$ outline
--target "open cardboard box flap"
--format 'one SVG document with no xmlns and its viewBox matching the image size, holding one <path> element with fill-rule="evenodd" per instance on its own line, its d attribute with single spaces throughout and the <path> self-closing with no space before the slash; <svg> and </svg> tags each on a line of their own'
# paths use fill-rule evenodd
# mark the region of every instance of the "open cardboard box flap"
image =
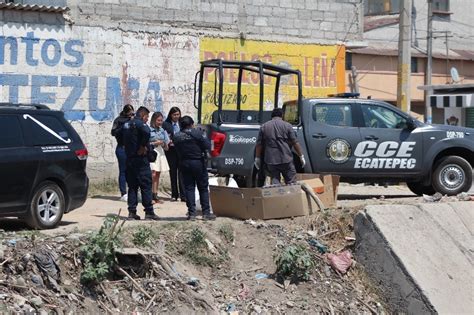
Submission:
<svg viewBox="0 0 474 315">
<path fill-rule="evenodd" d="M 333 208 L 337 206 L 337 199 L 340 176 L 334 175 L 307 174 L 306 174 L 297 174 L 297 181 L 307 183 L 311 187 L 312 187 L 315 193 L 319 198 L 323 204 L 327 208 Z M 314 203 L 312 207 L 317 207 Z M 323 187 L 320 186 L 323 185 Z"/>
</svg>

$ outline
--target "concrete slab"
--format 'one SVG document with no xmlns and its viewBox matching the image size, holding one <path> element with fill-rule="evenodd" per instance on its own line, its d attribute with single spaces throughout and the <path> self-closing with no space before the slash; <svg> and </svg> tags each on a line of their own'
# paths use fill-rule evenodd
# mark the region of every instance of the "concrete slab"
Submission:
<svg viewBox="0 0 474 315">
<path fill-rule="evenodd" d="M 369 206 L 355 217 L 356 249 L 355 254 L 357 261 L 364 265 L 369 275 L 382 285 L 388 301 L 396 312 L 406 312 L 410 314 L 429 313 L 470 314 L 474 313 L 474 293 L 473 289 L 474 277 L 474 225 L 473 202 L 458 202 L 454 203 L 425 204 L 415 205 L 387 205 Z"/>
</svg>

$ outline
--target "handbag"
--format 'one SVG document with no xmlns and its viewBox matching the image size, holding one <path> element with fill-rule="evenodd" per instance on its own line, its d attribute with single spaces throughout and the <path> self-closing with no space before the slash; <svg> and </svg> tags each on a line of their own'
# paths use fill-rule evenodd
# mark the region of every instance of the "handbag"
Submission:
<svg viewBox="0 0 474 315">
<path fill-rule="evenodd" d="M 147 151 L 146 155 L 149 162 L 151 163 L 156 161 L 158 153 L 153 149 L 154 148 L 150 145 L 147 146 Z"/>
</svg>

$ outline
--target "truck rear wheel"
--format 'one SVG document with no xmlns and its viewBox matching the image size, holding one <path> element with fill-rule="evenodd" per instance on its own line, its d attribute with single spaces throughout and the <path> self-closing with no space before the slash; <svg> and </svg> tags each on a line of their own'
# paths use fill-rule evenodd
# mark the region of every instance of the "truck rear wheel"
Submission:
<svg viewBox="0 0 474 315">
<path fill-rule="evenodd" d="M 262 165 L 262 169 L 258 170 L 254 167 L 253 166 L 252 174 L 247 176 L 244 176 L 234 175 L 234 178 L 239 186 L 239 187 L 244 188 L 249 188 L 260 187 L 264 186 L 265 182 L 265 172 Z"/>
<path fill-rule="evenodd" d="M 466 192 L 471 188 L 472 182 L 472 166 L 464 158 L 457 156 L 447 156 L 438 161 L 434 170 L 432 180 L 434 189 L 444 195 L 456 195 L 462 192 Z"/>
<path fill-rule="evenodd" d="M 423 194 L 432 195 L 436 192 L 432 185 L 427 186 L 422 184 L 424 183 L 420 182 L 407 182 L 407 185 L 410 190 L 410 191 L 419 196 L 422 196 Z"/>
</svg>

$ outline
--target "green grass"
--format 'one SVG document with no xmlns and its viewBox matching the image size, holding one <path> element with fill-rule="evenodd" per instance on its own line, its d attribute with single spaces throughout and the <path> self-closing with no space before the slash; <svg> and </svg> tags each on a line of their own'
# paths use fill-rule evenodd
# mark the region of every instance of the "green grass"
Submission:
<svg viewBox="0 0 474 315">
<path fill-rule="evenodd" d="M 234 241 L 234 231 L 232 225 L 231 225 L 227 223 L 220 226 L 218 231 L 220 235 L 226 242 L 231 243 Z"/>
<path fill-rule="evenodd" d="M 184 240 L 179 250 L 179 253 L 189 259 L 192 263 L 196 265 L 203 266 L 216 267 L 228 259 L 228 251 L 224 248 L 219 248 L 216 246 L 217 253 L 213 253 L 210 251 L 206 242 L 206 233 L 199 227 L 194 227 L 192 230 L 187 232 Z"/>
<path fill-rule="evenodd" d="M 151 247 L 153 242 L 157 237 L 157 236 L 155 232 L 151 227 L 147 226 L 140 226 L 133 232 L 132 237 L 132 241 L 135 246 L 144 247 Z"/>
<path fill-rule="evenodd" d="M 107 194 L 118 193 L 119 191 L 117 180 L 109 178 L 107 178 L 102 181 L 98 182 L 94 182 L 90 184 L 88 194 L 89 196 L 93 196 L 103 194 Z"/>
</svg>

